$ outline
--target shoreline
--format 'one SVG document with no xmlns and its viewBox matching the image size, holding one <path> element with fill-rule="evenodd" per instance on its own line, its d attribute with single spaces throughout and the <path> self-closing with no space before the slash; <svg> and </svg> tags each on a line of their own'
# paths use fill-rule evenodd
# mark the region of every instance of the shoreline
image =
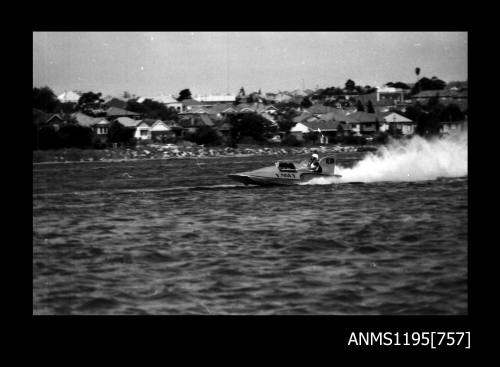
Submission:
<svg viewBox="0 0 500 367">
<path fill-rule="evenodd" d="M 277 156 L 310 154 L 316 152 L 322 155 L 340 153 L 359 153 L 374 152 L 378 149 L 375 145 L 365 146 L 342 146 L 338 145 L 326 146 L 296 147 L 280 147 L 242 146 L 237 148 L 223 147 L 183 146 L 171 146 L 153 145 L 151 146 L 141 146 L 133 148 L 120 148 L 99 150 L 70 148 L 69 149 L 46 151 L 33 151 L 33 165 L 49 164 L 82 163 L 92 163 L 101 162 L 105 163 L 122 162 L 128 162 L 146 160 L 196 159 L 200 159 L 261 156 Z"/>
</svg>

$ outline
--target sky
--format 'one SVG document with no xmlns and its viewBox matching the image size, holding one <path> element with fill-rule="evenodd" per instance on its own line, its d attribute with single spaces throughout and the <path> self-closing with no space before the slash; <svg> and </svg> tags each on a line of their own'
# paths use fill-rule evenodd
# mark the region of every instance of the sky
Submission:
<svg viewBox="0 0 500 367">
<path fill-rule="evenodd" d="M 468 80 L 467 32 L 33 32 L 33 87 L 49 86 L 56 94 L 71 90 L 101 92 L 105 95 L 121 96 L 125 90 L 138 96 L 178 95 L 180 90 L 189 88 L 193 94 L 236 94 L 242 86 L 247 93 L 260 90 L 264 93 L 284 90 L 325 88 L 330 86 L 343 87 L 348 78 L 354 80 L 357 85 L 381 86 L 386 83 L 399 81 L 412 83 L 416 81 L 415 68 L 421 67 L 420 77 L 437 77 L 447 82 Z"/>
</svg>

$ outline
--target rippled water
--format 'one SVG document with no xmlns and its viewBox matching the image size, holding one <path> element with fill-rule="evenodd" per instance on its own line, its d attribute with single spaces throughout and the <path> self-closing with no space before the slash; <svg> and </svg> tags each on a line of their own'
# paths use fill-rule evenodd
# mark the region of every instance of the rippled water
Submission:
<svg viewBox="0 0 500 367">
<path fill-rule="evenodd" d="M 161 160 L 109 163 L 46 164 L 33 166 L 33 280 L 34 314 L 410 314 L 467 314 L 467 177 L 414 182 L 345 183 L 341 184 L 280 187 L 245 187 L 226 178 L 226 174 L 256 169 L 273 163 L 278 158 L 272 157 L 230 157 L 209 159 Z M 346 166 L 352 165 L 354 156 L 341 155 L 339 162 Z"/>
</svg>

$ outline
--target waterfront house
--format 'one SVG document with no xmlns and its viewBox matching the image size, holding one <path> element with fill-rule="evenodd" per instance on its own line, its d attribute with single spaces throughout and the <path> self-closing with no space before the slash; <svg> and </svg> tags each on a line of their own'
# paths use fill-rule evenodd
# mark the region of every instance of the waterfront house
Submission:
<svg viewBox="0 0 500 367">
<path fill-rule="evenodd" d="M 92 128 L 93 132 L 98 136 L 104 138 L 108 133 L 110 123 L 109 120 L 104 117 L 92 117 L 85 114 L 81 112 L 77 112 L 70 115 L 79 125 Z"/>
<path fill-rule="evenodd" d="M 105 118 L 96 118 L 96 122 L 93 127 L 94 130 L 96 134 L 104 139 L 106 139 L 109 130 L 110 122 Z"/>
<path fill-rule="evenodd" d="M 229 138 L 232 127 L 232 125 L 228 120 L 224 119 L 225 120 L 218 121 L 214 127 L 219 134 L 221 136 L 226 140 L 230 139 Z"/>
<path fill-rule="evenodd" d="M 177 136 L 181 129 L 181 128 L 172 121 L 165 122 L 159 119 L 145 119 L 140 121 L 136 128 L 134 136 L 136 139 L 143 140 L 157 140 L 159 141 Z"/>
<path fill-rule="evenodd" d="M 467 120 L 464 120 L 460 121 L 444 121 L 440 122 L 440 128 L 439 132 L 443 134 L 448 134 L 454 132 L 467 130 L 468 125 L 468 121 Z"/>
<path fill-rule="evenodd" d="M 123 126 L 129 128 L 136 128 L 136 127 L 139 123 L 141 120 L 134 119 L 129 117 L 121 117 L 114 119 L 114 120 L 118 122 Z"/>
<path fill-rule="evenodd" d="M 319 144 L 328 144 L 333 138 L 342 133 L 346 130 L 347 126 L 343 122 L 331 120 L 327 121 L 323 120 L 318 120 L 316 121 L 305 121 L 297 123 L 290 131 L 290 133 L 296 136 L 299 140 L 303 140 L 303 135 L 307 133 L 317 132 L 319 136 Z"/>
<path fill-rule="evenodd" d="M 410 97 L 413 103 L 427 104 L 429 100 L 433 97 L 437 97 L 442 105 L 454 104 L 458 105 L 461 111 L 464 111 L 468 109 L 468 90 L 465 88 L 462 89 L 451 89 L 443 90 L 423 91 Z"/>
<path fill-rule="evenodd" d="M 358 135 L 370 134 L 368 135 L 374 134 L 378 130 L 377 127 L 379 123 L 379 119 L 376 113 L 371 113 L 360 111 L 355 112 L 351 113 L 346 116 L 347 128 Z"/>
<path fill-rule="evenodd" d="M 204 126 L 215 127 L 216 123 L 208 114 L 198 114 L 196 115 L 191 115 L 188 117 L 183 117 L 179 122 L 179 124 L 182 128 L 184 133 L 193 133 L 197 131 L 200 127 Z"/>
<path fill-rule="evenodd" d="M 152 140 L 161 140 L 178 137 L 182 134 L 182 128 L 173 121 L 169 120 L 165 121 L 160 120 L 156 120 L 151 126 L 150 133 Z"/>
<path fill-rule="evenodd" d="M 415 133 L 416 123 L 404 116 L 396 112 L 388 112 L 384 113 L 378 113 L 379 121 L 379 131 L 384 132 L 389 130 L 391 125 L 392 124 L 396 130 L 400 132 L 403 135 L 411 135 Z"/>
<path fill-rule="evenodd" d="M 45 124 L 50 125 L 54 127 L 55 131 L 58 131 L 61 126 L 67 123 L 67 121 L 59 114 L 52 114 L 50 117 L 45 120 Z"/>
</svg>

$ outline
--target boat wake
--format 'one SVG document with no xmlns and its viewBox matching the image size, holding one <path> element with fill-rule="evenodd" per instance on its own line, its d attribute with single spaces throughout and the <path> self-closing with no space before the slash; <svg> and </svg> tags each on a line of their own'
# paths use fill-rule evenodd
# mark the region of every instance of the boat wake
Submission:
<svg viewBox="0 0 500 367">
<path fill-rule="evenodd" d="M 415 136 L 408 140 L 393 140 L 387 145 L 380 148 L 377 152 L 369 154 L 351 168 L 337 167 L 336 173 L 342 176 L 341 178 L 316 178 L 306 183 L 310 185 L 325 185 L 337 183 L 393 181 L 417 181 L 434 180 L 438 178 L 463 177 L 467 176 L 468 164 L 467 131 L 461 131 L 442 138 L 425 139 L 419 136 Z"/>
</svg>

